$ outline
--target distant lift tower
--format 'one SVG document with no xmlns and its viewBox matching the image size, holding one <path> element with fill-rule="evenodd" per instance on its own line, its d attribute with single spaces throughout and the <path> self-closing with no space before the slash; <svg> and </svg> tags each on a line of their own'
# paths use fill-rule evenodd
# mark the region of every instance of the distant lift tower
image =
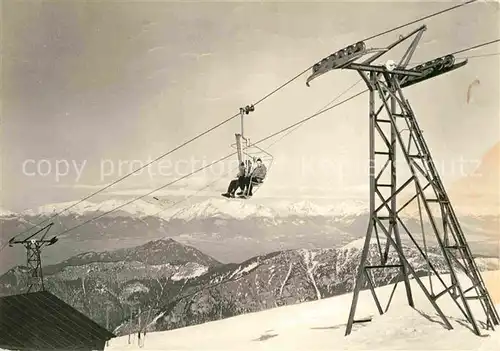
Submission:
<svg viewBox="0 0 500 351">
<path fill-rule="evenodd" d="M 384 310 L 375 292 L 373 274 L 379 269 L 397 269 L 399 273 L 397 281 L 403 280 L 409 306 L 415 307 L 408 277 L 413 277 L 448 329 L 453 328 L 438 304 L 439 299 L 448 294 L 469 323 L 476 335 L 482 335 L 471 308 L 473 301 L 480 312 L 484 311 L 486 328 L 490 329 L 499 324 L 499 317 L 485 285 L 439 175 L 410 104 L 401 89 L 464 66 L 468 60 L 456 63 L 453 55 L 447 55 L 427 62 L 412 68 L 406 68 L 426 28 L 425 24 L 383 49 L 366 49 L 365 42 L 358 42 L 331 55 L 313 66 L 313 73 L 307 80 L 308 87 L 310 81 L 332 69 L 346 69 L 358 71 L 368 87 L 369 94 L 370 196 L 370 218 L 355 283 L 352 302 L 347 324 L 346 335 L 350 334 L 354 322 L 361 322 L 354 319 L 360 291 L 365 288 L 370 289 L 379 313 L 384 314 L 389 308 L 397 283 L 392 291 Z M 404 237 L 405 242 L 412 243 L 425 260 L 429 275 L 431 271 L 442 287 L 435 293 L 429 276 L 430 292 L 421 280 L 422 268 L 413 267 L 402 244 L 401 229 L 408 235 Z M 421 230 L 410 229 L 402 220 L 400 212 L 416 199 L 418 204 Z M 411 37 L 414 37 L 399 62 L 389 61 L 384 64 L 372 64 L 375 60 Z M 408 177 L 397 187 L 396 144 L 401 148 Z M 425 226 L 436 248 L 430 253 L 426 243 Z M 389 259 L 389 248 L 395 249 L 395 259 Z M 360 63 L 354 62 L 371 53 L 371 57 Z M 450 275 L 449 283 L 442 277 L 443 273 Z M 464 277 L 457 275 L 458 271 L 464 272 Z M 398 198 L 404 203 L 401 207 Z"/>
<path fill-rule="evenodd" d="M 20 244 L 24 245 L 27 251 L 27 263 L 29 278 L 28 284 L 26 292 L 38 291 L 42 291 L 45 289 L 43 279 L 41 257 L 41 251 L 43 247 L 52 245 L 59 240 L 55 236 L 50 239 L 44 239 L 53 224 L 54 223 L 50 223 L 30 236 L 22 240 L 16 240 L 12 239 L 8 242 L 11 247 L 15 244 Z M 43 232 L 40 238 L 34 238 L 39 234 Z"/>
</svg>

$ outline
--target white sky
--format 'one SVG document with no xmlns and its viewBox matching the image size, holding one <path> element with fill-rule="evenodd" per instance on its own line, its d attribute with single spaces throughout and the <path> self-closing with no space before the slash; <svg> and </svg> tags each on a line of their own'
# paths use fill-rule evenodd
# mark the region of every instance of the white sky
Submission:
<svg viewBox="0 0 500 351">
<path fill-rule="evenodd" d="M 129 166 L 118 169 L 120 161 L 140 160 L 144 164 L 237 112 L 239 107 L 254 102 L 299 72 L 332 52 L 361 39 L 403 23 L 450 6 L 452 2 L 328 3 L 298 2 L 220 3 L 130 2 L 51 2 L 2 2 L 3 89 L 1 141 L 2 181 L 1 206 L 14 210 L 57 201 L 75 200 L 90 193 L 92 186 L 105 184 L 126 174 Z M 435 158 L 445 169 L 445 182 L 461 176 L 451 168 L 463 159 L 478 159 L 499 140 L 499 56 L 472 59 L 464 68 L 407 90 L 406 94 L 413 106 Z M 269 196 L 284 192 L 293 197 L 299 187 L 313 186 L 321 193 L 336 194 L 350 188 L 363 188 L 368 174 L 365 168 L 368 150 L 367 96 L 363 96 L 310 122 L 272 147 L 275 162 L 264 192 Z M 342 71 L 330 73 L 314 81 L 309 89 L 305 85 L 306 75 L 259 105 L 249 118 L 246 130 L 253 141 L 260 139 L 315 112 L 358 79 L 354 72 Z M 413 60 L 419 62 L 499 37 L 499 5 L 490 3 L 469 5 L 426 21 L 428 28 Z M 229 153 L 240 123 L 235 120 L 170 156 L 172 164 L 191 159 L 208 163 Z M 169 183 L 173 175 L 151 178 L 146 174 L 123 181 L 125 187 L 134 189 Z M 22 174 L 25 160 L 47 160 L 53 168 L 48 176 Z M 383 46 L 417 27 L 420 23 L 369 42 L 370 46 Z M 466 103 L 467 88 L 476 79 L 480 80 L 471 104 Z M 497 44 L 462 55 L 476 55 L 499 52 Z M 203 187 L 206 179 L 200 177 L 182 186 L 187 189 Z M 57 179 L 54 169 L 57 159 L 64 174 L 66 161 L 70 166 L 68 174 Z M 217 192 L 223 191 L 229 179 L 217 183 Z M 37 171 L 32 162 L 26 171 Z M 365 89 L 360 83 L 352 93 Z M 325 162 L 334 168 L 321 169 Z"/>
</svg>

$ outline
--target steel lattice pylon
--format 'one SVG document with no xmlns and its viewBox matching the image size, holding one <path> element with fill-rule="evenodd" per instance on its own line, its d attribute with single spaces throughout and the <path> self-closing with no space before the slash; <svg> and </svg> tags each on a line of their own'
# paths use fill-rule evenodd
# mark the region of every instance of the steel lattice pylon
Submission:
<svg viewBox="0 0 500 351">
<path fill-rule="evenodd" d="M 8 245 L 13 246 L 13 244 L 21 244 L 26 247 L 27 255 L 28 281 L 26 293 L 34 291 L 41 291 L 45 290 L 43 279 L 41 256 L 41 251 L 43 247 L 52 245 L 58 240 L 55 236 L 48 240 L 44 238 L 53 224 L 54 223 L 50 223 L 25 239 L 21 240 L 10 240 Z M 36 239 L 33 237 L 44 231 L 40 238 Z"/>
<path fill-rule="evenodd" d="M 43 277 L 41 259 L 41 248 L 46 243 L 41 243 L 35 240 L 31 241 L 26 241 L 25 245 L 27 252 L 27 266 L 29 273 L 29 281 L 28 285 L 27 292 L 34 291 L 43 291 L 44 289 Z"/>
<path fill-rule="evenodd" d="M 474 318 L 469 301 L 473 299 L 479 299 L 486 318 L 486 324 L 491 328 L 499 323 L 498 315 L 490 296 L 486 288 L 444 187 L 409 102 L 404 97 L 397 75 L 386 72 L 382 74 L 370 72 L 369 82 L 370 96 L 370 218 L 353 295 L 353 300 L 345 334 L 351 333 L 359 293 L 366 281 L 371 290 L 380 314 L 384 313 L 374 290 L 374 284 L 370 276 L 370 270 L 399 267 L 405 286 L 409 305 L 413 307 L 414 303 L 409 281 L 409 274 L 413 276 L 447 327 L 452 329 L 451 324 L 438 305 L 436 300 L 449 293 L 477 335 L 481 334 L 477 322 Z M 431 228 L 432 236 L 439 246 L 452 281 L 448 285 L 432 263 L 427 251 L 423 249 L 417 238 L 405 224 L 400 215 L 401 211 L 416 199 L 421 202 Z M 428 263 L 430 269 L 443 285 L 443 290 L 436 294 L 430 293 L 406 257 L 401 240 L 400 227 Z M 398 144 L 409 168 L 410 176 L 400 187 L 396 186 L 396 152 Z M 380 256 L 380 265 L 368 265 L 368 256 L 371 240 L 374 236 Z M 398 199 L 405 190 L 414 188 L 413 196 L 398 208 Z M 471 286 L 464 289 L 463 284 L 457 277 L 457 267 L 465 273 L 469 279 Z M 399 259 L 399 264 L 388 264 L 388 255 L 390 248 L 395 250 Z M 377 156 L 385 157 L 386 161 L 377 174 Z M 375 135 L 379 135 L 385 150 L 376 149 Z M 380 243 L 381 232 L 386 240 L 385 248 Z M 439 216 L 432 208 L 432 203 L 438 206 Z M 376 109 L 376 97 L 381 101 L 381 106 Z M 465 295 L 473 289 L 476 295 L 471 296 Z M 403 131 L 408 131 L 408 139 L 403 138 Z M 379 182 L 388 172 L 390 177 L 385 177 L 384 183 Z M 384 110 L 387 118 L 380 118 Z M 380 204 L 376 207 L 376 200 L 380 200 Z M 388 196 L 383 193 L 389 188 Z M 389 131 L 384 130 L 387 124 Z"/>
<path fill-rule="evenodd" d="M 494 329 L 500 319 L 485 285 L 440 177 L 410 104 L 403 94 L 403 88 L 465 66 L 467 59 L 457 64 L 453 55 L 446 55 L 410 69 L 406 68 L 426 28 L 425 24 L 383 49 L 366 49 L 365 42 L 359 42 L 337 52 L 317 63 L 313 68 L 313 74 L 308 78 L 307 83 L 332 69 L 348 69 L 358 71 L 368 87 L 369 94 L 370 198 L 370 217 L 354 288 L 353 297 L 346 329 L 346 335 L 351 333 L 360 291 L 364 288 L 370 289 L 379 313 L 383 314 L 389 308 L 397 283 L 394 287 L 384 311 L 375 291 L 375 285 L 371 275 L 376 269 L 399 269 L 399 275 L 405 286 L 408 304 L 414 308 L 414 302 L 409 277 L 413 277 L 447 327 L 452 330 L 452 325 L 439 306 L 438 299 L 449 294 L 476 334 L 480 335 L 479 326 L 472 312 L 471 301 L 478 300 L 486 319 L 487 328 Z M 410 263 L 405 251 L 400 231 L 406 234 L 404 238 L 409 244 L 413 243 L 426 262 L 429 274 L 433 273 L 443 287 L 435 294 L 430 278 L 430 292 L 426 287 L 415 268 Z M 412 36 L 416 36 L 399 62 L 389 61 L 384 65 L 371 64 L 377 59 Z M 417 200 L 421 227 L 421 237 L 417 237 L 415 230 L 406 225 L 402 218 L 401 211 Z M 425 226 L 437 247 L 432 248 L 432 256 L 427 249 Z M 404 168 L 397 165 L 397 148 L 402 152 Z M 354 62 L 369 53 L 376 53 L 361 63 Z M 450 282 L 446 283 L 442 277 L 443 272 L 450 274 Z M 396 252 L 395 257 L 388 259 L 391 247 Z M 458 270 L 465 272 L 465 278 L 459 279 Z M 421 206 L 427 221 L 424 226 Z M 398 178 L 406 179 L 398 186 Z M 404 170 L 408 171 L 408 176 L 402 175 Z M 440 269 L 435 266 L 439 259 Z M 466 295 L 474 290 L 475 295 Z M 407 138 L 403 132 L 408 132 Z"/>
</svg>

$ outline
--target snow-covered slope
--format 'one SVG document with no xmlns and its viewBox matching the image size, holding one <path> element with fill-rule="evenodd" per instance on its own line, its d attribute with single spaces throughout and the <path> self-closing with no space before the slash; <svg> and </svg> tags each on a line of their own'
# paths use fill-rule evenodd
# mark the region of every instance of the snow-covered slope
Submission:
<svg viewBox="0 0 500 351">
<path fill-rule="evenodd" d="M 416 308 L 412 309 L 407 304 L 404 288 L 398 286 L 388 313 L 381 316 L 376 313 L 375 305 L 369 291 L 361 292 L 356 315 L 358 319 L 373 316 L 372 322 L 355 324 L 351 334 L 345 338 L 345 326 L 353 295 L 348 294 L 326 299 L 273 309 L 180 329 L 143 335 L 141 339 L 142 350 L 310 350 L 344 350 L 351 349 L 374 350 L 410 350 L 497 350 L 500 343 L 500 330 L 492 331 L 481 330 L 487 337 L 477 337 L 468 327 L 455 304 L 446 296 L 439 300 L 440 307 L 449 318 L 454 329 L 448 330 L 444 328 L 437 314 L 413 280 L 412 285 Z M 500 271 L 482 273 L 493 299 L 500 309 Z M 107 350 L 139 349 L 137 336 L 133 335 L 130 339 L 126 336 L 110 340 Z M 377 294 L 384 304 L 392 291 L 392 284 L 377 289 Z M 472 305 L 477 320 L 485 320 L 476 305 Z"/>
</svg>

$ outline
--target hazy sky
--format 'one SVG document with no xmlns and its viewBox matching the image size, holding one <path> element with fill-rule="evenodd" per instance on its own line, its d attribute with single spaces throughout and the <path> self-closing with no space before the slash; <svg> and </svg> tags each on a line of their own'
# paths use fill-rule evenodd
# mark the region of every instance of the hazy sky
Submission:
<svg viewBox="0 0 500 351">
<path fill-rule="evenodd" d="M 451 6 L 452 2 L 353 2 L 335 3 L 293 2 L 256 3 L 129 1 L 58 1 L 42 2 L 4 1 L 2 5 L 2 118 L 1 133 L 2 191 L 0 198 L 2 207 L 15 210 L 51 202 L 75 200 L 95 190 L 92 186 L 107 184 L 141 164 L 123 164 L 119 173 L 119 162 L 139 160 L 145 163 L 236 113 L 240 107 L 254 102 L 307 67 L 333 52 L 356 41 L 430 13 Z M 406 90 L 437 163 L 443 162 L 445 182 L 459 177 L 452 169 L 461 159 L 478 159 L 499 140 L 499 56 L 472 58 L 466 67 Z M 262 194 L 269 196 L 280 194 L 294 195 L 302 188 L 303 193 L 332 195 L 366 184 L 367 171 L 363 169 L 368 155 L 367 94 L 311 121 L 272 147 L 275 162 Z M 306 75 L 265 101 L 249 116 L 246 131 L 253 141 L 260 139 L 315 112 L 359 79 L 354 71 L 330 72 L 311 83 L 310 89 L 305 86 Z M 420 62 L 499 37 L 499 4 L 473 4 L 427 20 L 427 29 L 413 61 Z M 209 162 L 228 154 L 240 121 L 235 120 L 167 158 L 173 162 L 195 160 Z M 130 178 L 122 185 L 137 190 L 167 183 L 177 177 L 167 163 L 161 176 L 150 180 L 149 174 Z M 370 47 L 384 46 L 417 27 L 422 22 L 368 42 Z M 206 178 L 196 177 L 175 191 L 197 190 L 206 183 Z M 500 52 L 497 44 L 457 56 L 461 57 Z M 466 103 L 467 87 L 477 78 L 481 83 L 474 87 L 472 102 Z M 223 192 L 229 179 L 224 177 L 213 189 L 215 194 Z M 52 167 L 50 174 L 32 175 L 39 163 L 44 174 Z M 360 82 L 346 97 L 365 88 Z M 325 160 L 337 168 L 320 169 Z M 58 180 L 54 169 L 57 163 L 62 173 Z M 152 172 L 158 173 L 157 165 L 151 167 Z"/>
</svg>

